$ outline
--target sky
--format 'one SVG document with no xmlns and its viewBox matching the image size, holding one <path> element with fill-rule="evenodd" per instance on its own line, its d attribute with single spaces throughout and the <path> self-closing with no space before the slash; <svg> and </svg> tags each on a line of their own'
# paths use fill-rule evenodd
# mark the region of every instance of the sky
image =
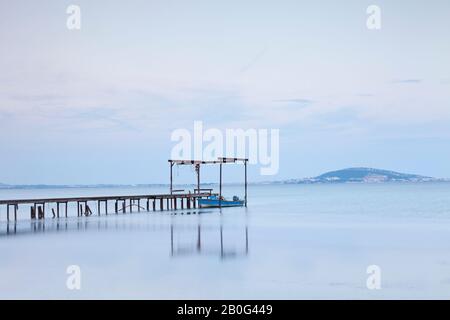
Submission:
<svg viewBox="0 0 450 320">
<path fill-rule="evenodd" d="M 275 176 L 261 176 L 259 164 L 249 166 L 250 182 L 315 176 L 327 171 L 356 166 L 372 167 L 439 177 L 450 177 L 450 4 L 449 0 L 345 1 L 320 0 L 238 1 L 177 0 L 155 1 L 70 0 L 0 1 L 0 183 L 16 184 L 166 183 L 168 179 L 168 159 L 174 146 L 170 133 L 177 129 L 193 130 L 194 121 L 203 121 L 204 128 L 278 129 L 280 137 L 279 170 Z M 66 25 L 68 5 L 78 5 L 81 10 L 81 30 L 69 30 Z M 368 6 L 376 4 L 381 10 L 381 30 L 369 30 L 366 25 Z M 241 178 L 239 169 L 230 169 L 228 181 Z M 180 181 L 192 178 L 192 171 L 186 170 Z M 205 180 L 214 179 L 213 173 L 206 173 Z"/>
</svg>

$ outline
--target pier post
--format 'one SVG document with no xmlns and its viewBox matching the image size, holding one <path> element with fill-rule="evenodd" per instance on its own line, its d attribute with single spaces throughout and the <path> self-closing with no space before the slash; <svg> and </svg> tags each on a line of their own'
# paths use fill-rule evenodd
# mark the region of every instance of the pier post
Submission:
<svg viewBox="0 0 450 320">
<path fill-rule="evenodd" d="M 245 176 L 245 194 L 244 199 L 245 207 L 247 207 L 247 160 L 244 160 Z"/>
<path fill-rule="evenodd" d="M 195 168 L 197 173 L 197 192 L 200 193 L 200 164 L 196 164 Z"/>
<path fill-rule="evenodd" d="M 68 202 L 65 202 L 65 216 L 67 219 L 68 215 Z"/>
<path fill-rule="evenodd" d="M 14 220 L 17 221 L 17 212 L 18 206 L 16 203 L 14 206 Z"/>
<path fill-rule="evenodd" d="M 57 218 L 59 218 L 59 203 L 58 201 L 56 205 L 57 207 Z"/>
<path fill-rule="evenodd" d="M 142 211 L 141 210 L 140 205 L 140 199 L 138 199 L 138 212 Z"/>
<path fill-rule="evenodd" d="M 176 196 L 173 200 L 174 205 L 174 209 L 177 210 L 177 200 Z"/>
<path fill-rule="evenodd" d="M 42 206 L 38 206 L 38 218 L 39 220 L 44 218 L 45 217 L 43 211 Z"/>
<path fill-rule="evenodd" d="M 33 221 L 35 218 L 35 210 L 33 206 L 30 206 L 30 217 Z"/>
<path fill-rule="evenodd" d="M 160 198 L 160 209 L 162 212 L 163 208 L 163 198 Z"/>
<path fill-rule="evenodd" d="M 123 214 L 124 213 L 126 213 L 126 199 L 124 199 L 122 205 Z"/>
<path fill-rule="evenodd" d="M 105 199 L 104 203 L 105 201 L 105 214 L 108 215 L 108 200 Z"/>
<path fill-rule="evenodd" d="M 118 200 L 116 200 L 115 203 L 115 212 L 117 215 L 118 211 Z"/>
<path fill-rule="evenodd" d="M 153 211 L 156 211 L 156 199 L 153 199 L 153 205 L 152 203 L 153 209 Z"/>
<path fill-rule="evenodd" d="M 182 197 L 180 198 L 181 202 L 181 208 L 183 211 L 184 207 L 184 198 Z"/>
<path fill-rule="evenodd" d="M 129 202 L 130 204 L 130 213 L 132 213 L 133 209 L 132 207 L 133 203 L 132 199 L 130 198 Z"/>
<path fill-rule="evenodd" d="M 220 163 L 219 168 L 220 166 L 219 182 L 219 208 L 221 208 L 222 194 L 222 163 Z"/>
<path fill-rule="evenodd" d="M 98 216 L 100 216 L 101 212 L 100 214 L 101 207 L 100 203 L 102 202 L 99 200 L 97 202 L 97 206 Z"/>
<path fill-rule="evenodd" d="M 151 199 L 147 198 L 147 211 L 150 211 L 150 200 Z"/>
<path fill-rule="evenodd" d="M 174 193 L 173 192 L 173 164 L 174 166 L 173 162 L 170 162 L 170 194 Z"/>
</svg>

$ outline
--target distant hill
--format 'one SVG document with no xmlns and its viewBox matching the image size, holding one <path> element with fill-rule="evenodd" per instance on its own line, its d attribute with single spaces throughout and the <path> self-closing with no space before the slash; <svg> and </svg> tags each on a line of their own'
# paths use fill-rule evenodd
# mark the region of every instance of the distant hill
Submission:
<svg viewBox="0 0 450 320">
<path fill-rule="evenodd" d="M 413 174 L 408 174 L 385 170 L 370 168 L 363 168 L 349 168 L 325 173 L 316 177 L 299 179 L 293 179 L 284 181 L 283 183 L 289 183 L 293 184 L 298 183 L 371 183 L 394 182 L 420 182 L 441 181 L 445 180 Z"/>
</svg>

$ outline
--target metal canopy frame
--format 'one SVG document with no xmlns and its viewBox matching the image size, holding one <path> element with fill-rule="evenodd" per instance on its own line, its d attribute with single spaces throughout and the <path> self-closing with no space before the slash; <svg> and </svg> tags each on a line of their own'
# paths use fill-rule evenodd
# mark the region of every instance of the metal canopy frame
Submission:
<svg viewBox="0 0 450 320">
<path fill-rule="evenodd" d="M 199 160 L 168 160 L 170 167 L 170 194 L 173 194 L 173 165 L 194 165 L 197 176 L 197 189 L 193 190 L 198 192 L 199 194 L 201 190 L 200 175 L 200 169 L 201 165 L 219 164 L 219 205 L 221 208 L 222 194 L 222 165 L 232 163 L 230 164 L 235 164 L 241 162 L 244 164 L 244 186 L 245 190 L 244 201 L 245 207 L 247 207 L 247 187 L 248 183 L 247 176 L 247 168 L 248 158 L 236 158 L 218 157 L 218 160 L 211 160 L 207 161 Z"/>
</svg>

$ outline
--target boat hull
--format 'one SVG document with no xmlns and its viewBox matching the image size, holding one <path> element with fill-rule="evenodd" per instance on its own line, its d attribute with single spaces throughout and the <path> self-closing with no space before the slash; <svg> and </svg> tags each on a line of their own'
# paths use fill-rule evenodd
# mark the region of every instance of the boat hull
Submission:
<svg viewBox="0 0 450 320">
<path fill-rule="evenodd" d="M 227 200 L 209 199 L 199 199 L 198 202 L 200 208 L 209 208 L 230 207 L 240 207 L 244 206 L 244 201 L 242 200 L 233 201 Z"/>
</svg>

